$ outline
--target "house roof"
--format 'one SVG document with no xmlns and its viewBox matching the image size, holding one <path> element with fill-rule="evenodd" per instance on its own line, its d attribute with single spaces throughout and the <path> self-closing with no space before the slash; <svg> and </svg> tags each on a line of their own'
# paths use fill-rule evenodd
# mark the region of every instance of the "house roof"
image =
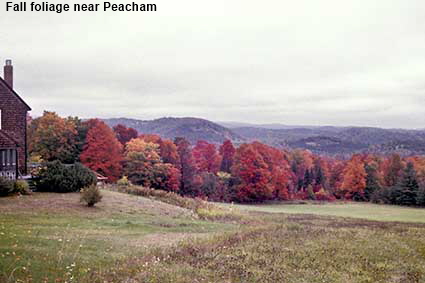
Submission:
<svg viewBox="0 0 425 283">
<path fill-rule="evenodd" d="M 15 92 L 13 88 L 12 88 L 5 82 L 3 78 L 0 77 L 0 83 L 3 85 L 10 91 L 26 106 L 28 111 L 32 110 L 31 109 L 29 105 Z"/>
<path fill-rule="evenodd" d="M 106 177 L 101 174 L 97 172 L 93 171 L 97 178 L 97 180 L 108 180 L 108 177 Z"/>
<path fill-rule="evenodd" d="M 19 145 L 19 143 L 13 138 L 4 131 L 2 130 L 0 130 L 0 148 L 9 147 L 7 148 L 14 147 L 18 147 Z"/>
</svg>

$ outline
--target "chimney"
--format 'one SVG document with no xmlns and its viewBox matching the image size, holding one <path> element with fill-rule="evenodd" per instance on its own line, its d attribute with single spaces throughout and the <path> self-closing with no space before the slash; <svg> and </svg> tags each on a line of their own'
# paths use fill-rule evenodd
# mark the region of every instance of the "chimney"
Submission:
<svg viewBox="0 0 425 283">
<path fill-rule="evenodd" d="M 13 89 L 13 71 L 12 60 L 8 59 L 7 59 L 5 63 L 4 70 L 4 79 L 7 84 Z"/>
</svg>

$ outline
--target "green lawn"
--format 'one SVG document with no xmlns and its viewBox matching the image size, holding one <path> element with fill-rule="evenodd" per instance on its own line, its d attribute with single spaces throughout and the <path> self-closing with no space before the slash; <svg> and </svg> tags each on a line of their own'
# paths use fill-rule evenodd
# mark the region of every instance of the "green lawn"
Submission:
<svg viewBox="0 0 425 283">
<path fill-rule="evenodd" d="M 392 221 L 425 223 L 425 208 L 413 208 L 397 206 L 372 204 L 370 203 L 356 203 L 352 202 L 346 203 L 339 203 L 316 204 L 280 204 L 258 205 L 233 205 L 236 207 L 243 210 L 278 213 L 312 214 L 345 217 L 359 218 L 380 221 Z"/>
</svg>

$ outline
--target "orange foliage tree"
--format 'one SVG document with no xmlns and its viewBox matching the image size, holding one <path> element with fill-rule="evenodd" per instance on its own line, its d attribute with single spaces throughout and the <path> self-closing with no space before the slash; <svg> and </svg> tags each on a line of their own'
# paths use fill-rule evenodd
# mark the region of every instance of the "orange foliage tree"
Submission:
<svg viewBox="0 0 425 283">
<path fill-rule="evenodd" d="M 347 164 L 344 170 L 342 183 L 340 189 L 339 187 L 339 191 L 346 199 L 351 198 L 355 193 L 361 196 L 364 194 L 364 190 L 366 186 L 366 177 L 367 175 L 364 167 L 364 163 L 359 155 L 354 155 L 351 159 Z"/>
<path fill-rule="evenodd" d="M 159 152 L 159 145 L 152 142 L 147 142 L 140 138 L 133 139 L 127 143 L 125 154 L 125 164 L 124 171 L 132 183 L 152 188 L 173 191 L 178 191 L 180 183 L 180 171 L 171 164 L 162 162 Z"/>
</svg>

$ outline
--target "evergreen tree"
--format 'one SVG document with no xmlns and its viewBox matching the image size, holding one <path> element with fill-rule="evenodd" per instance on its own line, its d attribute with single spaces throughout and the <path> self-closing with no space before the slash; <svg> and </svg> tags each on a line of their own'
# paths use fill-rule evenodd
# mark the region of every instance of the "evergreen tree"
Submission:
<svg viewBox="0 0 425 283">
<path fill-rule="evenodd" d="M 369 201 L 374 192 L 380 189 L 382 189 L 381 188 L 378 177 L 378 171 L 376 165 L 372 164 L 367 164 L 365 165 L 366 177 L 366 186 L 364 192 L 364 196 L 365 200 Z"/>
<path fill-rule="evenodd" d="M 306 189 L 312 182 L 312 175 L 310 171 L 311 170 L 306 169 L 305 172 L 303 182 L 303 188 Z"/>
<path fill-rule="evenodd" d="M 409 162 L 403 172 L 402 178 L 396 186 L 392 191 L 392 198 L 396 204 L 405 205 L 415 205 L 419 190 L 419 187 L 416 174 L 413 163 Z"/>
</svg>

